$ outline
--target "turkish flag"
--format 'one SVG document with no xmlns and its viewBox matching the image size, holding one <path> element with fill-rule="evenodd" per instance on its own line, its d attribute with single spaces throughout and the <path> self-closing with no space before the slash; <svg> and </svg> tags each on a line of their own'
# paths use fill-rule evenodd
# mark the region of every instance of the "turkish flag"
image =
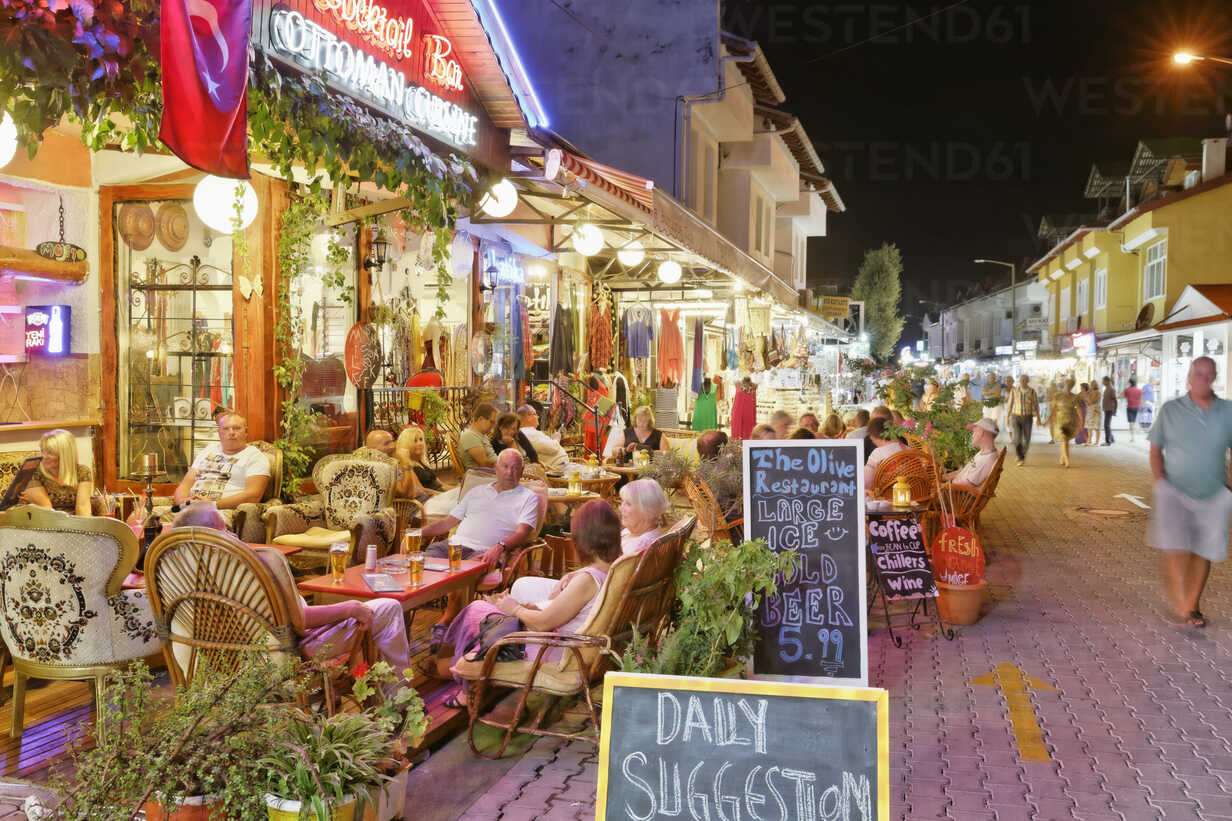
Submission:
<svg viewBox="0 0 1232 821">
<path fill-rule="evenodd" d="M 248 178 L 247 121 L 248 44 L 253 0 L 161 0 L 161 49 L 163 96 L 163 115 L 159 137 L 172 151 L 192 167 L 226 178 Z"/>
</svg>

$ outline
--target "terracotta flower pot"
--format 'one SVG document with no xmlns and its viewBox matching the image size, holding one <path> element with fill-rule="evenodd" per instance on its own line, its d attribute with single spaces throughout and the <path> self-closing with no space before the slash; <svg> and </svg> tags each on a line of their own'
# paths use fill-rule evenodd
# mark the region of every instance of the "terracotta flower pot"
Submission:
<svg viewBox="0 0 1232 821">
<path fill-rule="evenodd" d="M 159 800 L 155 799 L 146 802 L 143 808 L 147 821 L 223 821 L 224 817 L 221 811 L 216 812 L 214 806 L 215 798 L 211 796 L 203 797 L 187 797 L 176 801 L 174 805 L 168 811 Z"/>
<path fill-rule="evenodd" d="M 952 584 L 936 580 L 939 593 L 937 604 L 942 619 L 949 624 L 963 626 L 975 624 L 979 620 L 981 607 L 985 594 L 986 582 L 982 580 L 976 584 L 968 585 Z"/>
<path fill-rule="evenodd" d="M 299 821 L 302 804 L 298 801 L 282 799 L 272 795 L 266 794 L 265 799 L 268 810 L 269 821 Z M 354 797 L 345 797 L 342 804 L 330 806 L 330 819 L 319 819 L 310 810 L 308 817 L 314 821 L 354 821 L 356 804 Z"/>
</svg>

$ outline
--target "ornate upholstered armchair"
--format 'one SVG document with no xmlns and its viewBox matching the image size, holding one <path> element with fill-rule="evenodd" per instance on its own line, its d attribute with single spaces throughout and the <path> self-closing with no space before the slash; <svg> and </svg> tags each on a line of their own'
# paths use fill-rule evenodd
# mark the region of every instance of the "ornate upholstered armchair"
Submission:
<svg viewBox="0 0 1232 821">
<path fill-rule="evenodd" d="M 134 569 L 140 549 L 132 532 L 123 522 L 108 518 L 84 518 L 25 504 L 0 514 L 0 635 L 12 656 L 14 671 L 12 737 L 19 737 L 23 730 L 25 689 L 28 678 L 59 680 L 91 680 L 95 683 L 96 715 L 102 712 L 102 682 L 107 673 L 118 665 L 156 653 L 160 647 L 148 599 L 144 591 L 120 589 L 124 579 Z"/>
<path fill-rule="evenodd" d="M 292 566 L 302 570 L 322 569 L 327 565 L 329 545 L 337 541 L 350 542 L 352 560 L 356 555 L 356 545 L 376 544 L 380 555 L 389 551 L 396 538 L 397 516 L 392 506 L 393 492 L 398 470 L 396 462 L 355 458 L 351 455 L 325 457 L 313 469 L 313 480 L 319 491 L 318 496 L 288 505 L 273 506 L 265 511 L 266 542 L 302 547 L 302 551 L 291 558 Z"/>
</svg>

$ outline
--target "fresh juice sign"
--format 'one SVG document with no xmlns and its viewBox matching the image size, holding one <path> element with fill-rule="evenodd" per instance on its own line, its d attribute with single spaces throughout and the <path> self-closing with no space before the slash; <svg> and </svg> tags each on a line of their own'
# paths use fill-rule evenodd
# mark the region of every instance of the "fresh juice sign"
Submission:
<svg viewBox="0 0 1232 821">
<path fill-rule="evenodd" d="M 938 535 L 933 544 L 933 564 L 937 579 L 948 584 L 976 584 L 982 580 L 985 563 L 983 551 L 978 539 L 975 534 L 961 527 L 948 527 Z"/>
</svg>

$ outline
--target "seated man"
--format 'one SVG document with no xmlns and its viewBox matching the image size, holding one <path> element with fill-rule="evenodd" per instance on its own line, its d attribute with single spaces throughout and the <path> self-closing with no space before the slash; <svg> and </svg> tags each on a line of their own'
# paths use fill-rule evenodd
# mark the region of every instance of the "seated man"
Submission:
<svg viewBox="0 0 1232 821">
<path fill-rule="evenodd" d="M 819 436 L 820 428 L 820 423 L 815 413 L 807 412 L 800 416 L 799 423 L 799 427 L 809 430 L 815 437 Z"/>
<path fill-rule="evenodd" d="M 557 440 L 539 429 L 540 419 L 539 414 L 533 406 L 528 404 L 519 407 L 517 411 L 522 432 L 538 454 L 540 464 L 552 471 L 563 471 L 570 461 L 567 453 Z"/>
<path fill-rule="evenodd" d="M 778 438 L 775 429 L 769 425 L 765 424 L 757 424 L 750 433 L 750 440 L 774 440 Z"/>
<path fill-rule="evenodd" d="M 793 428 L 794 418 L 790 413 L 784 410 L 777 410 L 772 415 L 769 424 L 774 431 L 776 439 L 784 440 L 789 438 Z"/>
<path fill-rule="evenodd" d="M 401 605 L 393 599 L 376 598 L 310 606 L 298 593 L 289 565 L 281 552 L 273 548 L 257 547 L 255 551 L 278 585 L 290 612 L 292 625 L 300 639 L 300 649 L 307 658 L 333 659 L 341 655 L 356 655 L 359 648 L 356 642 L 359 631 L 366 628 L 371 636 L 380 660 L 387 661 L 399 679 L 410 666 L 409 647 Z M 218 508 L 211 502 L 190 503 L 173 521 L 173 527 L 204 527 L 226 532 L 226 524 Z"/>
<path fill-rule="evenodd" d="M 459 435 L 458 448 L 463 470 L 471 470 L 478 467 L 491 467 L 495 465 L 497 458 L 490 439 L 497 417 L 497 410 L 492 404 L 481 403 L 474 409 L 470 426 Z"/>
<path fill-rule="evenodd" d="M 871 490 L 878 467 L 886 459 L 896 453 L 907 449 L 899 441 L 885 438 L 885 429 L 889 426 L 886 419 L 879 417 L 871 420 L 868 427 L 869 439 L 873 446 L 867 458 L 865 466 L 865 488 Z"/>
<path fill-rule="evenodd" d="M 515 550 L 525 544 L 537 530 L 539 522 L 540 500 L 534 491 L 519 484 L 524 468 L 524 458 L 514 448 L 503 450 L 496 461 L 496 482 L 473 488 L 446 517 L 423 528 L 421 534 L 425 544 L 457 527 L 451 540 L 462 547 L 463 560 L 479 558 L 494 568 L 504 554 Z M 449 623 L 461 608 L 461 601 L 452 595 L 441 621 L 433 627 L 432 640 L 437 644 Z M 429 556 L 448 557 L 448 542 L 443 540 L 431 544 L 424 552 Z"/>
<path fill-rule="evenodd" d="M 869 425 L 874 420 L 879 418 L 887 420 L 892 420 L 892 413 L 887 406 L 878 406 L 869 413 L 868 420 Z M 865 447 L 864 452 L 866 466 L 870 457 L 876 446 L 868 435 L 868 428 L 866 425 L 864 440 Z"/>
<path fill-rule="evenodd" d="M 980 451 L 959 470 L 944 474 L 943 480 L 950 481 L 956 486 L 978 491 L 991 472 L 996 462 L 998 455 L 995 445 L 995 439 L 999 432 L 999 428 L 994 420 L 985 417 L 968 426 L 972 431 L 972 442 Z"/>
<path fill-rule="evenodd" d="M 845 435 L 847 439 L 864 439 L 867 435 L 867 427 L 870 420 L 870 413 L 865 409 L 861 408 L 856 413 L 854 418 L 855 428 Z"/>
<path fill-rule="evenodd" d="M 369 431 L 365 438 L 363 446 L 355 450 L 354 455 L 362 458 L 366 455 L 364 451 L 374 451 L 388 457 L 393 458 L 397 441 L 389 431 L 381 429 L 374 429 Z"/>
<path fill-rule="evenodd" d="M 724 446 L 728 444 L 729 439 L 725 432 L 718 430 L 707 430 L 698 436 L 696 442 L 697 453 L 700 460 L 707 461 L 717 458 Z"/>
<path fill-rule="evenodd" d="M 217 419 L 219 443 L 209 445 L 198 456 L 174 492 L 172 511 L 160 511 L 162 521 L 170 521 L 172 513 L 188 502 L 209 501 L 215 504 L 229 528 L 233 523 L 236 510 L 240 505 L 260 503 L 270 480 L 269 461 L 265 454 L 248 443 L 248 431 L 246 419 L 238 413 L 228 412 Z M 260 542 L 264 540 L 264 526 L 259 515 L 245 516 L 245 529 L 255 529 L 253 534 L 238 534 L 246 541 Z"/>
</svg>

